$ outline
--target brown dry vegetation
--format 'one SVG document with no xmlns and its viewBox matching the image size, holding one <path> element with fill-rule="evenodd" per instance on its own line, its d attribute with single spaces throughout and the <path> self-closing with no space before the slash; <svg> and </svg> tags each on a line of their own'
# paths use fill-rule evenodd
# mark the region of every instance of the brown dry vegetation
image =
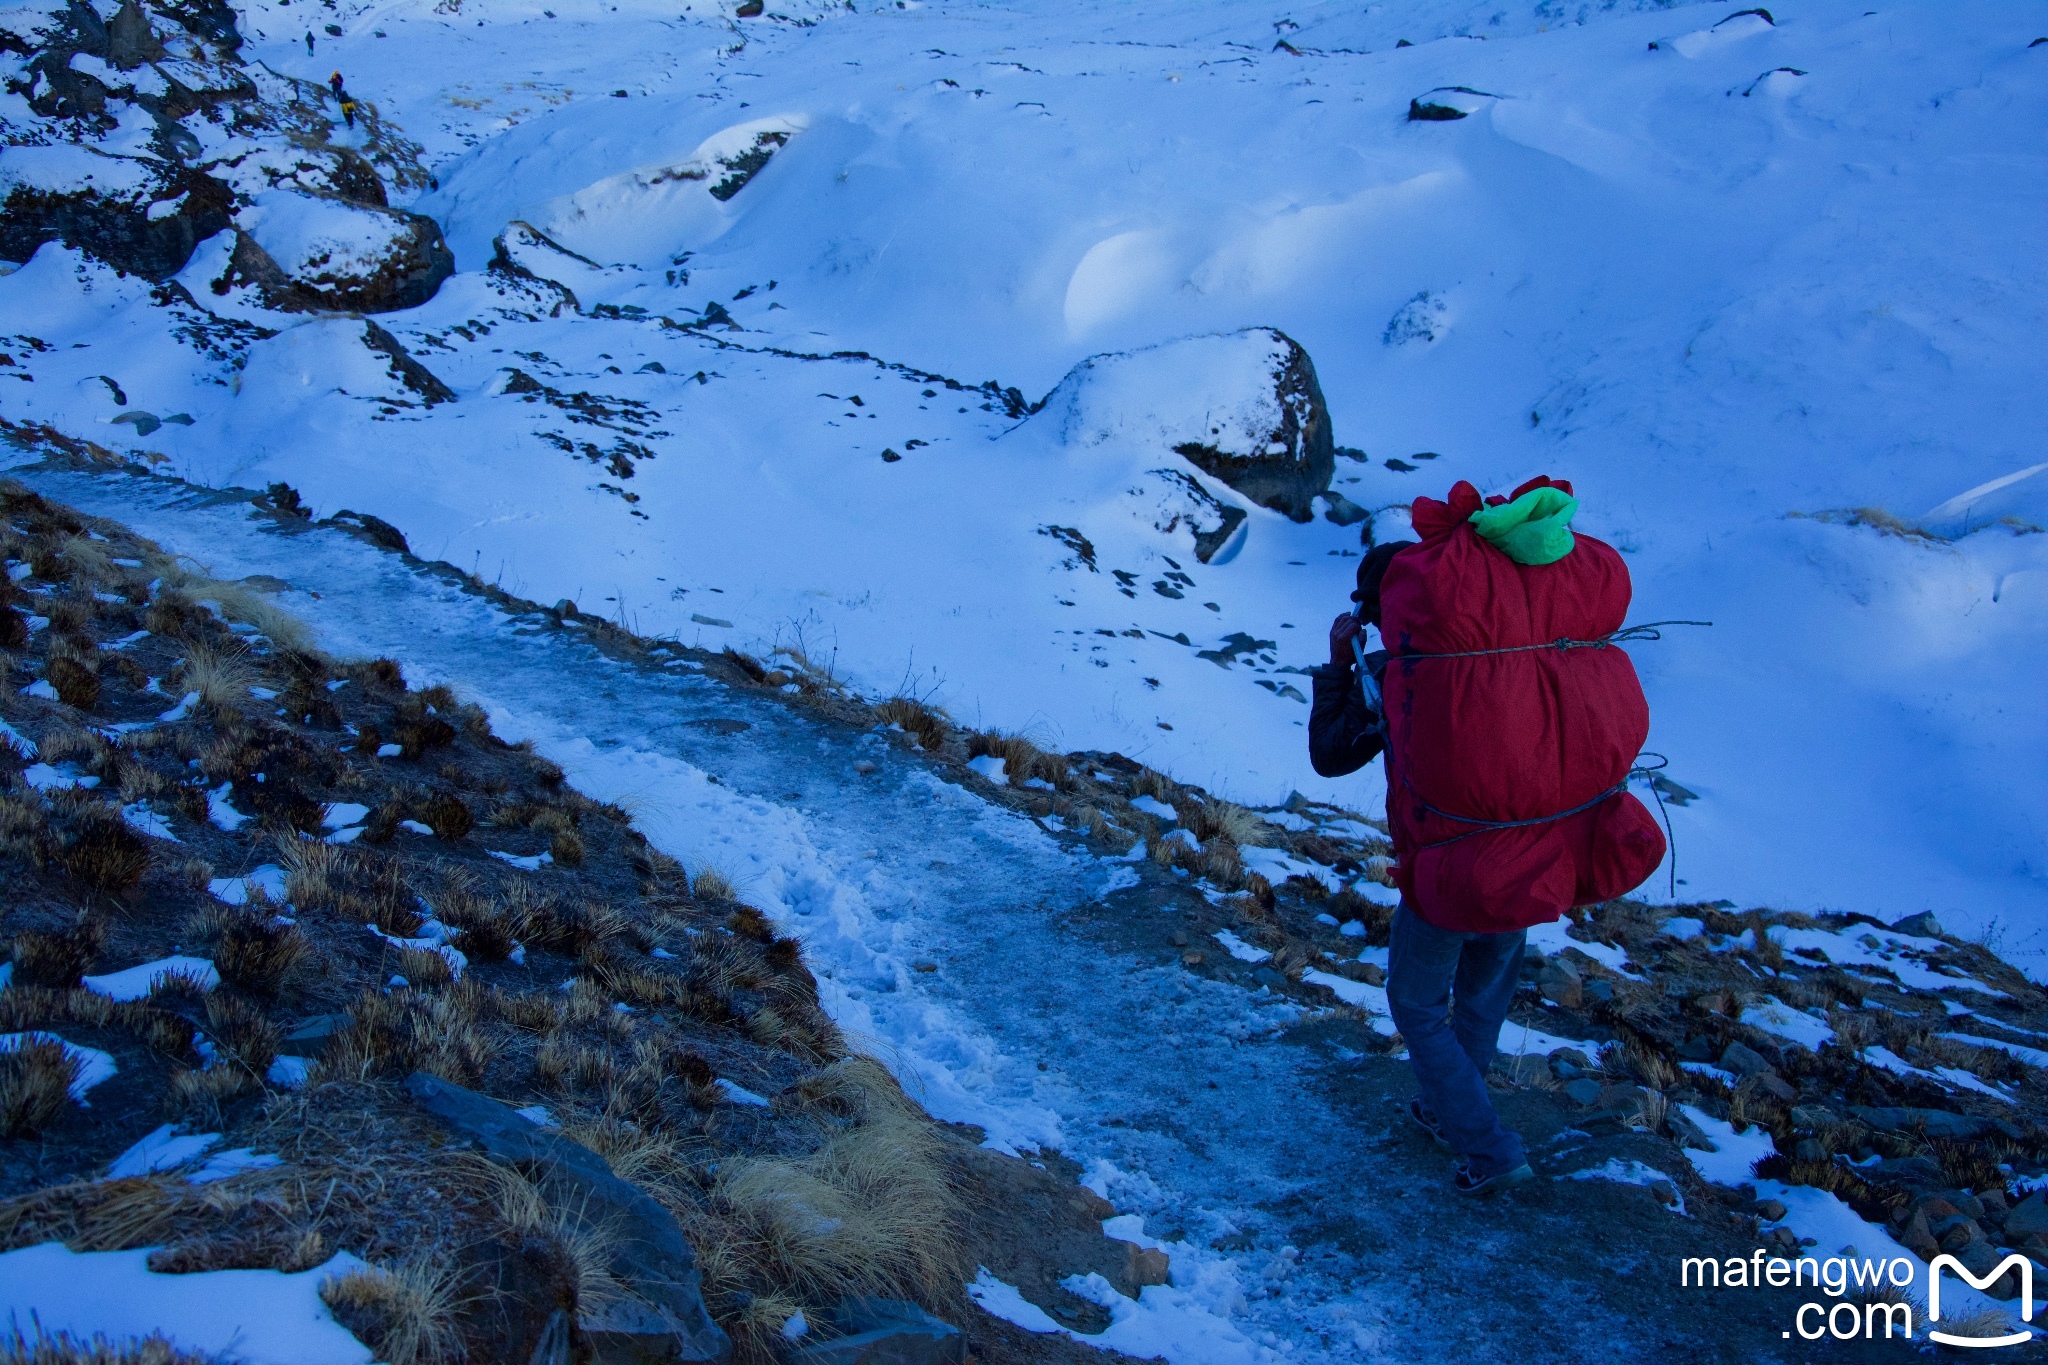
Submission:
<svg viewBox="0 0 2048 1365">
<path fill-rule="evenodd" d="M 525 1358 L 549 1312 L 626 1292 L 607 1269 L 605 1228 L 547 1200 L 515 1173 L 456 1152 L 397 1083 L 419 1070 L 522 1106 L 536 1104 L 675 1214 L 705 1267 L 707 1303 L 749 1356 L 773 1355 L 784 1319 L 858 1291 L 949 1302 L 961 1282 L 953 1198 L 930 1121 L 881 1068 L 853 1054 L 823 1010 L 799 948 L 712 872 L 696 879 L 645 843 L 624 812 L 567 788 L 558 767 L 494 738 L 483 713 L 443 688 L 408 691 L 395 665 L 328 659 L 261 588 L 216 582 L 123 531 L 0 483 L 0 552 L 39 567 L 0 604 L 13 620 L 49 619 L 7 657 L 6 719 L 25 741 L 0 756 L 0 871 L 11 891 L 0 916 L 14 975 L 0 997 L 0 1032 L 43 1032 L 115 1055 L 119 1068 L 82 1109 L 66 1093 L 79 1069 L 56 1044 L 32 1040 L 0 1058 L 0 1249 L 55 1239 L 81 1250 L 158 1245 L 152 1267 L 172 1274 L 241 1267 L 307 1269 L 349 1249 L 372 1268 L 328 1283 L 329 1307 L 389 1361 Z M 108 1160 L 166 1119 L 281 1158 L 283 1164 L 195 1187 L 176 1174 L 101 1180 Z M 168 974 L 143 998 L 116 1003 L 81 980 L 177 952 L 212 961 L 218 986 Z M 178 1360 L 154 1344 L 15 1342 L 19 1360 Z M 283 870 L 281 902 L 251 883 L 240 905 L 210 895 L 208 884 L 270 862 Z M 835 686 L 798 655 L 758 678 L 830 700 Z M 32 760 L 92 783 L 35 790 L 20 777 Z M 339 803 L 368 808 L 351 843 L 325 842 Z M 768 1109 L 730 1102 L 719 1079 L 774 1098 Z M 554 859 L 531 873 L 491 858 L 492 850 Z M 136 721 L 117 741 L 89 727 Z M 48 676 L 56 699 L 20 696 Z M 93 683 L 56 685 L 66 666 Z"/>
</svg>

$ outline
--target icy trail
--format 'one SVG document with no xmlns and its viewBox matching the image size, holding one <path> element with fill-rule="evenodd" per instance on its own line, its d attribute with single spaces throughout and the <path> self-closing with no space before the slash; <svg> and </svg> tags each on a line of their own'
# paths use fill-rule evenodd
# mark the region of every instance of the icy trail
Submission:
<svg viewBox="0 0 2048 1365">
<path fill-rule="evenodd" d="M 1580 1246 L 1598 1186 L 1560 1181 L 1572 1195 L 1477 1210 L 1442 1191 L 1443 1169 L 1389 1131 L 1406 1067 L 1358 1054 L 1293 1003 L 1185 974 L 1138 931 L 1178 914 L 1175 886 L 1129 888 L 1130 872 L 935 777 L 923 761 L 862 732 L 817 722 L 763 695 L 733 691 L 687 670 L 621 663 L 542 618 L 512 617 L 476 594 L 330 529 L 281 530 L 239 499 L 140 477 L 11 470 L 43 494 L 124 522 L 227 579 L 265 573 L 294 585 L 279 597 L 334 653 L 398 658 L 412 683 L 447 682 L 487 707 L 500 735 L 530 739 L 591 796 L 626 804 L 651 840 L 695 868 L 714 865 L 804 941 L 831 1013 L 890 1063 L 938 1117 L 984 1126 L 993 1145 L 1063 1150 L 1114 1203 L 1171 1245 L 1175 1287 L 1150 1290 L 1105 1339 L 1178 1365 L 1265 1360 L 1420 1360 L 1474 1345 L 1529 1360 L 1529 1339 L 1565 1353 L 1590 1334 L 1651 1353 L 1676 1343 L 1661 1315 L 1617 1292 L 1598 1254 L 1552 1265 L 1546 1246 Z"/>
</svg>

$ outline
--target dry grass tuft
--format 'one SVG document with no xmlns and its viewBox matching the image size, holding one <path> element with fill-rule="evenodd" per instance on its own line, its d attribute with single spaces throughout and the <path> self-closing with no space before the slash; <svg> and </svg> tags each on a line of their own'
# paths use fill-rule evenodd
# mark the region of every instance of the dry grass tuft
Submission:
<svg viewBox="0 0 2048 1365">
<path fill-rule="evenodd" d="M 280 1027 L 269 1019 L 261 1009 L 226 992 L 214 991 L 206 997 L 207 1032 L 219 1053 L 219 1062 L 214 1069 L 219 1070 L 222 1064 L 231 1064 L 259 1080 L 264 1077 L 275 1058 L 283 1035 Z"/>
<path fill-rule="evenodd" d="M 1827 510 L 1815 513 L 1791 512 L 1788 516 L 1799 519 L 1810 519 L 1830 524 L 1867 527 L 1881 534 L 1928 545 L 1947 543 L 1946 539 L 1915 526 L 1883 508 L 1866 506 L 1856 508 Z"/>
<path fill-rule="evenodd" d="M 462 1355 L 456 1319 L 465 1302 L 458 1269 L 448 1259 L 420 1256 L 385 1267 L 369 1267 L 327 1280 L 320 1288 L 321 1298 L 344 1324 L 391 1365 L 433 1365 Z"/>
<path fill-rule="evenodd" d="M 178 690 L 198 693 L 201 703 L 215 709 L 240 705 L 247 699 L 249 687 L 256 682 L 257 676 L 240 652 L 219 653 L 203 647 L 195 647 L 183 663 Z"/>
<path fill-rule="evenodd" d="M 61 1113 L 69 1098 L 69 1090 L 79 1077 L 81 1063 L 53 1038 L 31 1036 L 0 1052 L 0 1135 L 10 1139 L 43 1131 Z"/>
<path fill-rule="evenodd" d="M 247 905 L 208 910 L 215 966 L 224 982 L 257 998 L 274 1001 L 287 977 L 305 960 L 311 948 L 308 940 L 296 925 L 279 922 L 268 901 L 256 895 Z"/>
<path fill-rule="evenodd" d="M 0 1338 L 0 1365 L 217 1365 L 217 1357 L 181 1351 L 160 1333 L 117 1341 L 98 1333 L 86 1340 L 63 1332 L 46 1334 L 36 1325 L 34 1339 L 25 1336 L 17 1322 L 8 1337 Z"/>
<path fill-rule="evenodd" d="M 1682 1078 L 1679 1068 L 1652 1047 L 1636 1039 L 1622 1050 L 1619 1063 L 1620 1070 L 1654 1092 L 1660 1093 L 1675 1089 Z"/>
<path fill-rule="evenodd" d="M 737 892 L 732 882 L 717 868 L 706 865 L 699 868 L 692 879 L 693 895 L 697 898 L 731 902 L 737 900 Z"/>
<path fill-rule="evenodd" d="M 432 795 L 415 807 L 417 818 L 430 827 L 440 839 L 451 842 L 459 841 L 470 833 L 475 824 L 474 814 L 466 803 L 453 794 L 444 792 Z"/>
<path fill-rule="evenodd" d="M 63 867 L 75 878 L 98 891 L 117 896 L 129 891 L 146 876 L 152 858 L 147 841 L 113 809 L 96 803 L 80 810 L 75 820 L 73 836 L 62 853 Z"/>
<path fill-rule="evenodd" d="M 950 728 L 944 713 L 915 698 L 899 696 L 886 700 L 873 708 L 877 719 L 884 724 L 898 727 L 914 739 L 919 747 L 934 755 L 944 751 Z"/>
<path fill-rule="evenodd" d="M 47 680 L 58 695 L 60 701 L 79 710 L 90 710 L 99 700 L 101 690 L 99 676 L 90 666 L 76 658 L 58 654 L 53 648 L 47 667 Z"/>
<path fill-rule="evenodd" d="M 620 1300 L 625 1294 L 612 1271 L 617 1242 L 605 1226 L 584 1216 L 583 1209 L 552 1206 L 540 1187 L 517 1171 L 474 1158 L 467 1171 L 514 1242 L 536 1237 L 552 1244 L 557 1252 L 556 1261 L 573 1307 L 584 1310 Z"/>
<path fill-rule="evenodd" d="M 1140 767 L 1131 780 L 1131 786 L 1134 794 L 1148 796 L 1172 805 L 1180 797 L 1180 789 L 1172 780 L 1150 768 Z"/>
<path fill-rule="evenodd" d="M 994 756 L 1004 762 L 1006 776 L 1011 784 L 1021 786 L 1033 779 L 1047 782 L 1057 788 L 1071 785 L 1071 773 L 1065 757 L 1044 751 L 1023 736 L 1002 734 L 994 731 L 969 732 L 967 745 L 968 757 Z"/>
<path fill-rule="evenodd" d="M 905 1295 L 931 1291 L 957 1272 L 959 1252 L 953 1229 L 959 1211 L 940 1164 L 937 1138 L 926 1123 L 880 1112 L 799 1162 L 765 1157 L 722 1161 L 711 1199 L 713 1228 L 699 1220 L 698 1236 L 709 1234 L 700 1252 L 715 1289 L 752 1276 L 813 1301 L 859 1293 Z"/>
<path fill-rule="evenodd" d="M 97 920 L 82 920 L 72 927 L 54 931 L 25 930 L 14 938 L 12 985 L 65 990 L 77 987 L 101 950 L 104 938 L 103 926 Z"/>
<path fill-rule="evenodd" d="M 241 583 L 221 581 L 191 570 L 175 570 L 166 577 L 165 589 L 177 591 L 194 603 L 213 603 L 222 619 L 252 626 L 280 650 L 301 653 L 307 652 L 313 645 L 311 633 L 303 623 L 277 606 L 261 593 Z"/>
<path fill-rule="evenodd" d="M 414 989 L 430 989 L 451 985 L 454 977 L 451 965 L 443 955 L 431 949 L 407 947 L 399 951 L 396 970 Z"/>
</svg>

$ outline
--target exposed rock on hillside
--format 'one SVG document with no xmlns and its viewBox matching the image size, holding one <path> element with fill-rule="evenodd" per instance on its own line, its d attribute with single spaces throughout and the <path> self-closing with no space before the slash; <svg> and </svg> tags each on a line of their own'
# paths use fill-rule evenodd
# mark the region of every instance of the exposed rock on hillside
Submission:
<svg viewBox="0 0 2048 1365">
<path fill-rule="evenodd" d="M 32 121 L 6 124 L 0 159 L 0 257 L 23 262 L 46 242 L 62 241 L 129 273 L 160 282 L 183 268 L 201 241 L 233 228 L 238 268 L 275 309 L 384 311 L 416 305 L 431 297 L 454 264 L 432 220 L 390 207 L 386 181 L 404 187 L 426 183 L 413 144 L 383 127 L 371 105 L 358 104 L 360 147 L 332 143 L 334 102 L 329 91 L 242 63 L 230 8 L 128 1 L 106 23 L 88 6 L 15 8 L 0 20 L 0 51 L 11 55 L 7 89 L 25 99 Z"/>
<path fill-rule="evenodd" d="M 1328 414 L 1311 359 L 1300 345 L 1274 328 L 1254 328 L 1232 333 L 1194 337 L 1136 351 L 1093 356 L 1075 367 L 1041 405 L 1041 420 L 1057 423 L 1067 444 L 1085 447 L 1114 444 L 1173 452 L 1255 501 L 1303 523 L 1313 518 L 1313 498 L 1327 490 L 1334 468 L 1334 446 Z"/>
</svg>

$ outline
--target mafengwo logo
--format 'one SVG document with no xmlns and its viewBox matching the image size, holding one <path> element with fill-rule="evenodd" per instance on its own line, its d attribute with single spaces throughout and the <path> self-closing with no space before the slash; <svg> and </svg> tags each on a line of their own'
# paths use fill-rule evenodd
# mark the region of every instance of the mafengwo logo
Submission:
<svg viewBox="0 0 2048 1365">
<path fill-rule="evenodd" d="M 1813 1341 L 1828 1337 L 1841 1341 L 1916 1337 L 1916 1327 L 1924 1329 L 1925 1340 L 1958 1348 L 1982 1349 L 2018 1346 L 2032 1340 L 2034 1333 L 2028 1328 L 2000 1335 L 1960 1335 L 1941 1330 L 1943 1272 L 1951 1272 L 1977 1291 L 1989 1291 L 2012 1271 L 2019 1280 L 2018 1308 L 2021 1321 L 2031 1323 L 2034 1310 L 2032 1261 L 2014 1252 L 1979 1277 L 1950 1254 L 1939 1255 L 1929 1264 L 1925 1322 L 1915 1323 L 1916 1302 L 1908 1295 L 1918 1276 L 1917 1260 L 1903 1256 L 1887 1260 L 1769 1256 L 1760 1248 L 1748 1259 L 1685 1258 L 1681 1262 L 1681 1288 L 1811 1287 L 1834 1302 L 1808 1301 L 1795 1310 L 1793 1325 L 1781 1335 Z M 1964 1316 L 1981 1326 L 1981 1315 L 1950 1312 L 1951 1326 Z"/>
</svg>

